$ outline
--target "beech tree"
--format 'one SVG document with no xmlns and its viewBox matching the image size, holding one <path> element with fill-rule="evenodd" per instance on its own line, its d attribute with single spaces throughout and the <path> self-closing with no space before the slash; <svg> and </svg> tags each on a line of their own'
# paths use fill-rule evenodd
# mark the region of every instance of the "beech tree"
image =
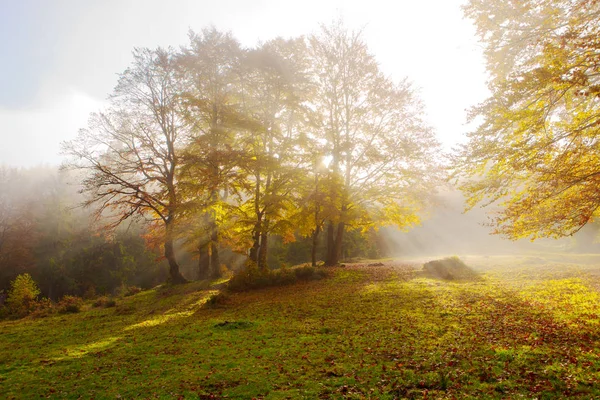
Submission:
<svg viewBox="0 0 600 400">
<path fill-rule="evenodd" d="M 290 218 L 295 209 L 295 200 L 298 178 L 301 173 L 302 160 L 299 156 L 301 152 L 303 123 L 305 111 L 302 102 L 306 100 L 307 80 L 305 75 L 307 71 L 305 43 L 303 38 L 288 40 L 279 38 L 264 44 L 248 53 L 244 61 L 245 72 L 242 84 L 244 93 L 244 109 L 249 119 L 255 123 L 247 132 L 244 147 L 246 161 L 242 167 L 247 175 L 246 201 L 240 206 L 241 221 L 251 228 L 252 246 L 249 253 L 250 259 L 263 269 L 267 267 L 268 238 L 271 233 L 292 235 L 293 229 Z"/>
<path fill-rule="evenodd" d="M 187 281 L 180 272 L 174 249 L 175 227 L 181 213 L 182 201 L 178 187 L 181 151 L 186 142 L 186 128 L 181 116 L 179 95 L 181 91 L 176 78 L 176 63 L 173 50 L 155 49 L 137 49 L 133 52 L 134 62 L 120 77 L 111 99 L 111 107 L 105 112 L 91 115 L 88 128 L 80 130 L 77 138 L 63 144 L 63 152 L 72 158 L 64 167 L 83 172 L 82 190 L 88 197 L 84 206 L 96 206 L 96 217 L 102 220 L 107 228 L 114 228 L 131 217 L 160 225 L 165 257 L 169 264 L 170 279 L 174 284 Z"/>
<path fill-rule="evenodd" d="M 456 159 L 457 176 L 471 208 L 477 204 L 501 206 L 491 219 L 495 232 L 512 239 L 524 237 L 536 238 L 572 235 L 600 214 L 600 199 L 597 194 L 600 183 L 600 34 L 600 3 L 592 0 L 579 0 L 558 2 L 549 0 L 530 0 L 513 2 L 472 0 L 465 8 L 465 14 L 474 21 L 484 45 L 490 79 L 489 83 L 490 97 L 471 111 L 470 119 L 481 124 L 468 135 L 469 141 L 459 149 Z"/>
<path fill-rule="evenodd" d="M 341 255 L 344 233 L 348 226 L 365 228 L 391 224 L 404 228 L 417 224 L 429 197 L 441 181 L 440 148 L 432 130 L 423 120 L 422 106 L 407 80 L 396 83 L 382 74 L 374 57 L 369 51 L 359 32 L 350 32 L 339 22 L 324 27 L 319 34 L 310 38 L 311 56 L 318 90 L 314 107 L 321 113 L 321 122 L 318 134 L 325 143 L 325 148 L 330 159 L 329 197 L 337 209 L 327 223 L 327 265 L 336 265 Z"/>
<path fill-rule="evenodd" d="M 328 195 L 332 194 L 326 189 L 332 186 L 328 180 L 332 177 L 328 174 L 324 158 L 319 151 L 314 150 L 309 154 L 312 154 L 312 171 L 305 169 L 306 174 L 296 181 L 300 191 L 298 202 L 298 212 L 291 218 L 300 235 L 311 238 L 311 266 L 317 266 L 317 249 L 319 242 L 319 237 L 322 232 L 326 222 L 332 215 L 336 215 L 335 206 Z"/>
<path fill-rule="evenodd" d="M 204 30 L 199 34 L 190 32 L 190 45 L 180 57 L 181 72 L 185 87 L 182 95 L 186 119 L 189 123 L 192 137 L 190 143 L 186 149 L 184 160 L 184 174 L 180 183 L 181 187 L 187 191 L 190 198 L 187 209 L 188 226 L 192 227 L 190 238 L 196 243 L 199 259 L 199 277 L 217 277 L 220 273 L 219 241 L 220 237 L 220 227 L 225 223 L 227 204 L 227 197 L 238 192 L 240 152 L 236 148 L 235 142 L 244 126 L 245 118 L 241 113 L 239 80 L 241 59 L 244 53 L 238 42 L 228 33 L 222 33 L 213 28 Z"/>
</svg>

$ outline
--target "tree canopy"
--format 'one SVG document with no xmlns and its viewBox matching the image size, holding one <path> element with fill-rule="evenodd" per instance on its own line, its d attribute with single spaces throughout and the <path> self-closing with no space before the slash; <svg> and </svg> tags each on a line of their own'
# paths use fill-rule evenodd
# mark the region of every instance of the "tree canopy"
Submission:
<svg viewBox="0 0 600 400">
<path fill-rule="evenodd" d="M 315 98 L 319 119 L 317 140 L 324 140 L 326 153 L 330 158 L 329 171 L 330 179 L 328 188 L 329 198 L 335 211 L 329 215 L 327 227 L 328 252 L 326 264 L 335 265 L 340 259 L 344 232 L 348 226 L 363 228 L 390 225 L 406 228 L 418 224 L 420 214 L 428 203 L 428 194 L 434 193 L 441 180 L 440 147 L 432 130 L 424 120 L 422 105 L 407 79 L 396 83 L 382 73 L 374 56 L 370 52 L 360 33 L 348 31 L 338 22 L 328 26 L 323 26 L 319 34 L 310 37 L 310 47 L 314 74 L 318 88 Z"/>
<path fill-rule="evenodd" d="M 135 217 L 150 223 L 161 241 L 174 283 L 184 281 L 174 252 L 179 242 L 198 257 L 198 277 L 217 277 L 221 268 L 220 251 L 226 247 L 244 254 L 260 268 L 268 268 L 269 237 L 277 236 L 285 243 L 310 235 L 312 242 L 312 261 L 316 264 L 316 246 L 327 222 L 327 264 L 335 265 L 342 254 L 343 232 L 392 224 L 405 228 L 416 224 L 441 178 L 440 147 L 425 119 L 419 98 L 406 79 L 396 82 L 383 74 L 359 32 L 350 32 L 339 21 L 309 37 L 277 38 L 251 48 L 243 48 L 230 34 L 207 28 L 198 34 L 190 31 L 190 44 L 177 51 L 170 49 L 135 49 L 133 64 L 123 73 L 111 98 L 111 108 L 93 116 L 88 127 L 63 147 L 71 158 L 66 167 L 84 171 L 83 191 L 88 197 L 85 205 L 96 207 L 98 218 L 108 218 L 110 228 Z"/>
<path fill-rule="evenodd" d="M 96 216 L 108 221 L 107 228 L 113 228 L 129 218 L 138 218 L 159 223 L 164 226 L 162 233 L 165 258 L 169 261 L 172 282 L 185 282 L 174 254 L 174 229 L 181 212 L 182 201 L 178 186 L 182 146 L 184 142 L 185 123 L 179 110 L 179 82 L 176 78 L 176 65 L 172 51 L 164 50 L 135 49 L 133 65 L 122 74 L 111 98 L 113 106 L 104 112 L 92 115 L 88 129 L 82 129 L 76 139 L 64 144 L 64 152 L 73 158 L 65 167 L 84 172 L 83 191 L 89 195 L 84 205 L 96 205 Z"/>
<path fill-rule="evenodd" d="M 468 135 L 469 140 L 458 152 L 456 165 L 458 179 L 471 207 L 479 203 L 501 207 L 491 219 L 496 232 L 513 239 L 521 238 L 558 237 L 573 234 L 600 214 L 598 190 L 600 181 L 600 3 L 593 0 L 578 0 L 559 2 L 550 0 L 500 1 L 471 0 L 464 8 L 465 14 L 474 21 L 485 48 L 491 96 L 471 111 L 470 119 L 480 125 Z"/>
</svg>

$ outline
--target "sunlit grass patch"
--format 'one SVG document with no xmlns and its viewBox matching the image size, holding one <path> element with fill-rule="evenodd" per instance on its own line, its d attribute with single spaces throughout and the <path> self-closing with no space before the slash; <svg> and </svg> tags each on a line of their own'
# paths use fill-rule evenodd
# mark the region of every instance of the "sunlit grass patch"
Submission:
<svg viewBox="0 0 600 400">
<path fill-rule="evenodd" d="M 414 276 L 414 268 L 387 266 L 349 265 L 332 269 L 332 278 L 240 293 L 230 293 L 219 307 L 205 307 L 204 302 L 219 292 L 206 282 L 151 290 L 118 300 L 133 312 L 117 315 L 115 308 L 94 308 L 77 314 L 0 323 L 0 392 L 7 397 L 44 397 L 149 398 L 199 398 L 355 398 L 433 398 L 554 398 L 567 397 L 592 398 L 600 396 L 600 344 L 596 324 L 599 309 L 596 289 L 590 286 L 585 270 L 567 278 L 529 280 L 530 270 L 523 277 L 505 276 L 500 267 L 489 268 L 483 281 L 457 283 Z M 542 271 L 546 277 L 555 276 L 553 271 Z"/>
<path fill-rule="evenodd" d="M 69 358 L 79 358 L 84 356 L 92 352 L 96 352 L 104 350 L 112 346 L 118 340 L 122 339 L 122 337 L 109 337 L 102 340 L 95 342 L 89 343 L 82 345 L 71 347 L 64 350 L 64 357 L 55 357 L 54 360 L 56 361 L 63 360 Z"/>
</svg>

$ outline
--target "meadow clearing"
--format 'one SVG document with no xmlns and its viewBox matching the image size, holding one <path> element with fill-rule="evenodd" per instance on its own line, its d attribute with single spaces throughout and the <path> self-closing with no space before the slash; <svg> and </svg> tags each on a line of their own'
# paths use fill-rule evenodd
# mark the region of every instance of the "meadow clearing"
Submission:
<svg viewBox="0 0 600 400">
<path fill-rule="evenodd" d="M 223 288 L 223 282 L 198 282 L 174 286 L 163 286 L 128 297 L 117 298 L 115 307 L 93 307 L 90 301 L 80 313 L 0 322 L 0 392 L 3 398 L 131 398 L 272 399 L 321 398 L 378 399 L 423 398 L 600 398 L 600 330 L 599 323 L 600 255 L 536 254 L 519 256 L 464 256 L 460 257 L 479 274 L 477 280 L 451 281 L 428 278 L 420 272 L 422 260 L 382 260 L 383 266 L 369 266 L 369 261 L 328 269 L 324 279 L 245 292 L 217 295 Z"/>
</svg>

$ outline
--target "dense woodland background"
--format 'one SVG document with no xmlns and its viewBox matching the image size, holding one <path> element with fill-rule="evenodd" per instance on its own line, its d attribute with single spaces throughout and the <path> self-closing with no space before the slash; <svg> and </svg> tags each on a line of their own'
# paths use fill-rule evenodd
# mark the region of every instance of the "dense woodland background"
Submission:
<svg viewBox="0 0 600 400">
<path fill-rule="evenodd" d="M 168 266 L 159 248 L 153 243 L 148 230 L 142 224 L 131 222 L 109 233 L 99 228 L 89 210 L 79 207 L 83 199 L 72 176 L 53 167 L 40 167 L 28 169 L 4 168 L 0 169 L 0 183 L 4 189 L 0 197 L 0 288 L 7 291 L 18 274 L 29 273 L 38 284 L 43 296 L 57 300 L 65 295 L 88 296 L 114 294 L 128 286 L 150 288 L 165 282 L 168 277 Z M 297 235 L 294 242 L 284 244 L 281 236 L 274 236 L 270 243 L 269 268 L 276 268 L 310 262 L 311 239 Z M 357 231 L 351 231 L 347 238 L 344 257 L 377 257 L 386 253 L 386 247 L 375 232 L 363 236 Z M 198 256 L 185 248 L 182 240 L 177 244 L 183 274 L 189 279 L 199 279 Z M 232 272 L 240 269 L 246 257 L 229 251 L 224 251 L 223 266 Z M 326 245 L 321 241 L 318 247 L 319 260 L 323 258 Z"/>
<path fill-rule="evenodd" d="M 130 285 L 149 289 L 164 282 L 168 279 L 168 266 L 158 246 L 152 241 L 147 228 L 138 223 L 126 224 L 109 234 L 98 228 L 90 211 L 77 206 L 83 201 L 72 176 L 53 167 L 40 167 L 29 169 L 6 168 L 0 168 L 0 183 L 4 189 L 0 197 L 0 288 L 7 291 L 18 274 L 29 273 L 38 284 L 43 295 L 56 301 L 65 295 L 90 296 L 117 293 Z M 365 234 L 358 230 L 349 231 L 345 239 L 343 259 L 391 257 L 419 257 L 454 254 L 519 254 L 529 252 L 597 252 L 600 245 L 596 241 L 597 227 L 590 226 L 573 238 L 560 241 L 551 240 L 533 243 L 528 241 L 510 242 L 488 234 L 489 229 L 479 223 L 486 218 L 482 210 L 463 215 L 464 201 L 462 195 L 456 191 L 438 196 L 439 206 L 422 225 L 406 232 L 390 227 L 378 231 L 370 230 Z M 278 268 L 310 262 L 311 238 L 296 234 L 292 242 L 284 243 L 283 237 L 274 235 L 270 241 L 269 268 Z M 186 248 L 182 239 L 177 245 L 183 275 L 189 279 L 199 279 L 198 256 Z M 223 265 L 232 272 L 242 269 L 245 256 L 227 250 L 223 258 Z M 326 244 L 322 237 L 317 246 L 318 259 L 322 260 L 326 254 Z"/>
</svg>

